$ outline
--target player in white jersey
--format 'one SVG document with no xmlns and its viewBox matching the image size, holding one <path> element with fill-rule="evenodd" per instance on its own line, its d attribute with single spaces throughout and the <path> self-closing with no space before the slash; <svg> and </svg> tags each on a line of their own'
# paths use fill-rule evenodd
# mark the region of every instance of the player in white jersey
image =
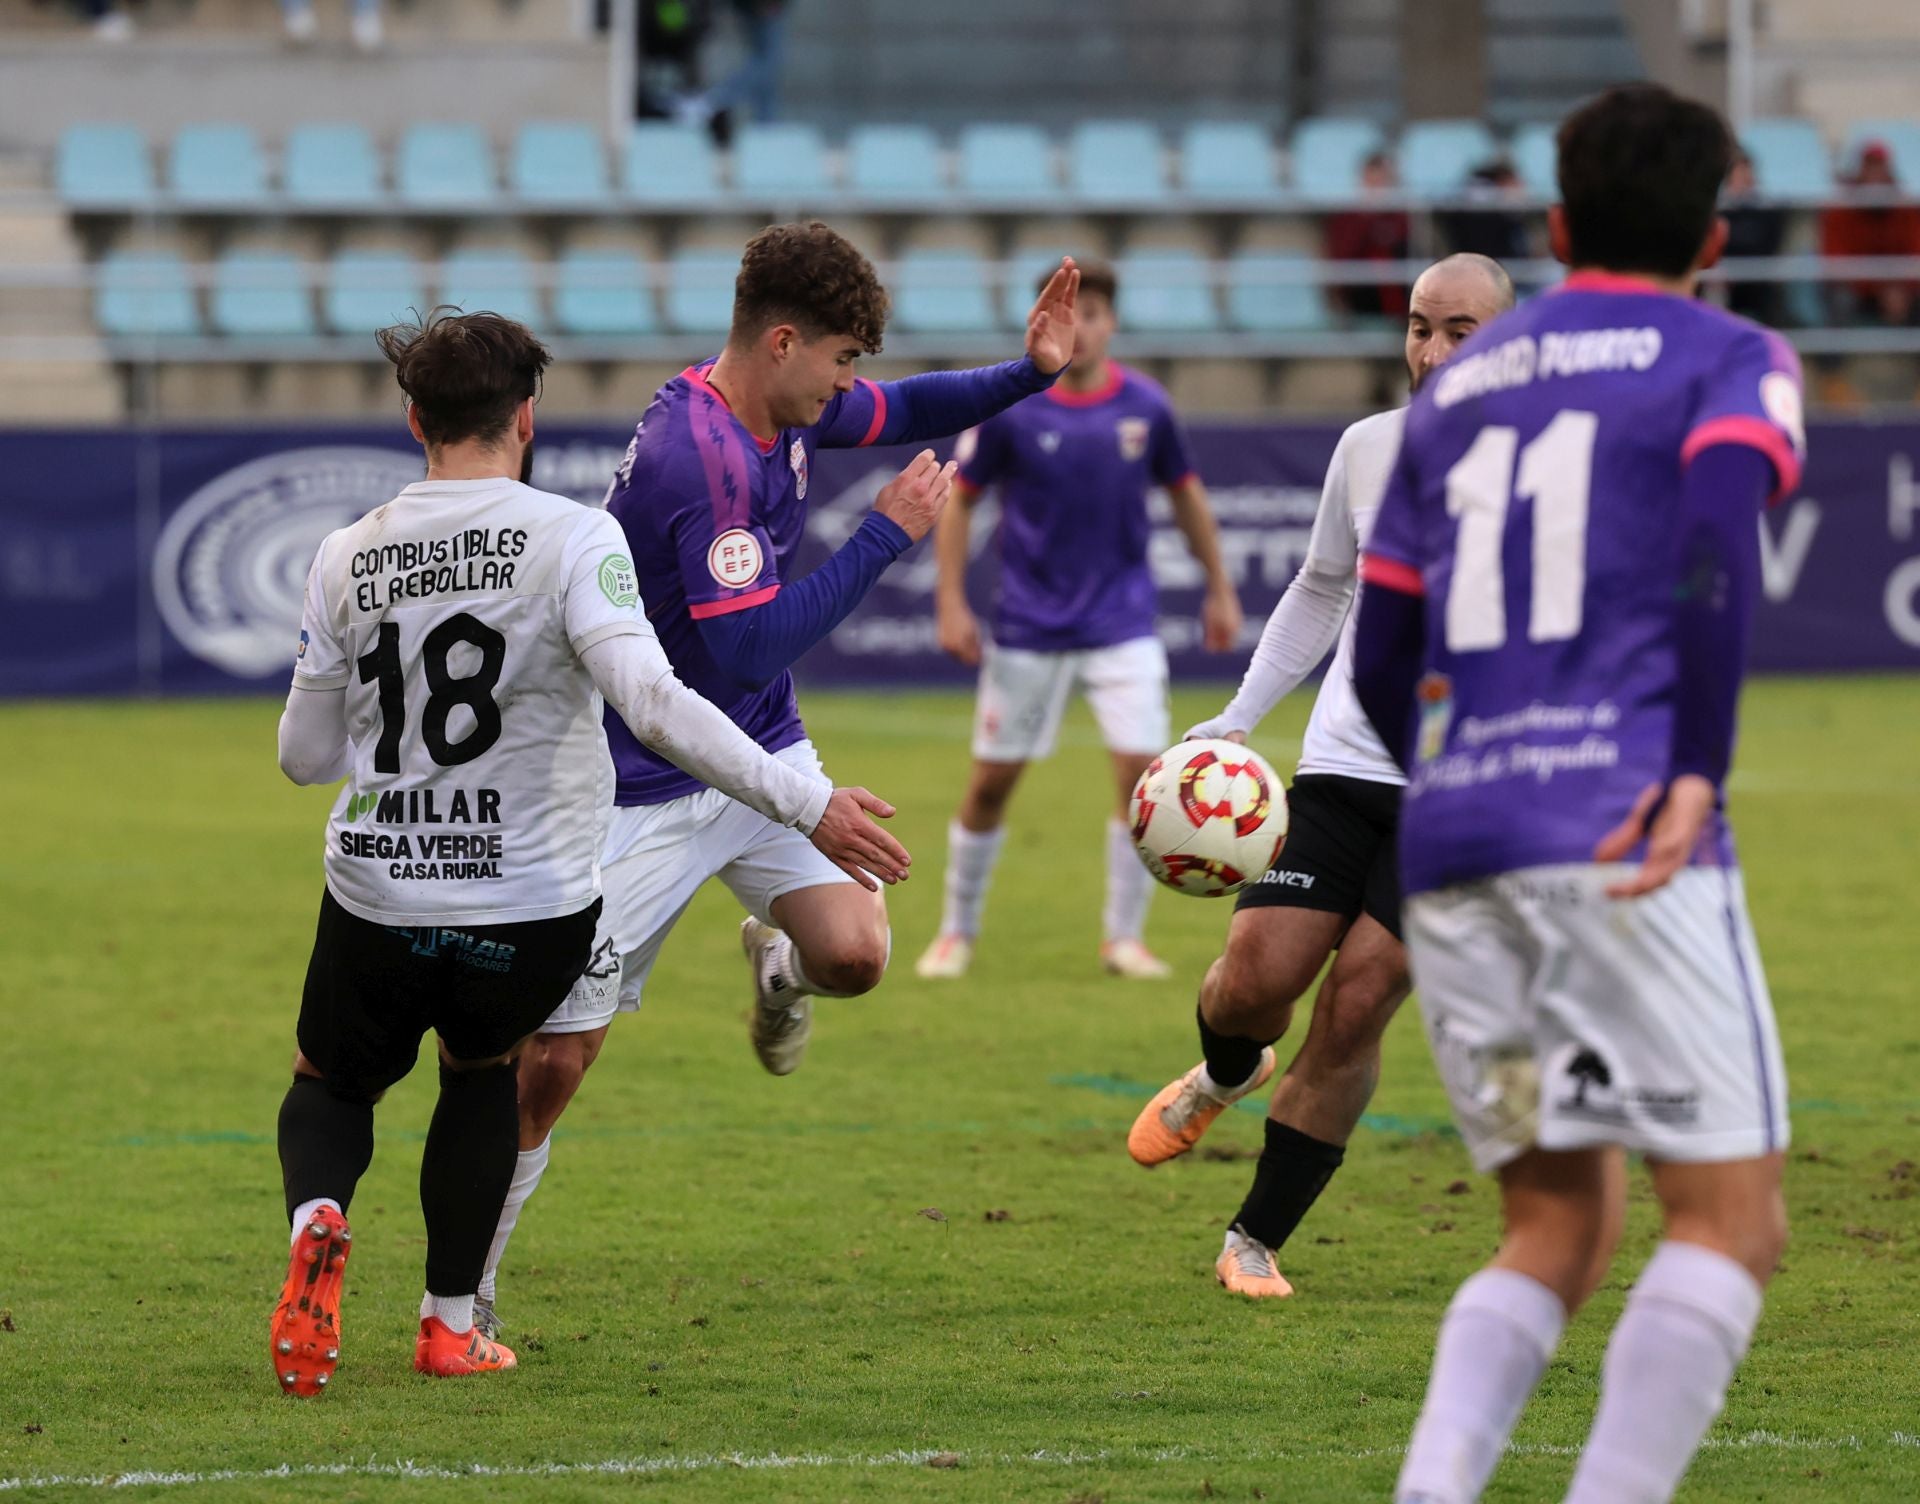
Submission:
<svg viewBox="0 0 1920 1504">
<path fill-rule="evenodd" d="M 1397 454 L 1404 412 L 1396 409 L 1361 420 L 1343 433 L 1329 466 L 1305 561 L 1270 617 L 1238 693 L 1220 714 L 1187 734 L 1240 741 L 1336 647 L 1314 704 L 1290 795 L 1291 832 L 1275 867 L 1239 895 L 1225 950 L 1202 982 L 1197 1014 L 1204 1060 L 1163 1088 L 1138 1116 L 1127 1141 L 1134 1160 L 1151 1167 L 1190 1151 L 1224 1108 L 1262 1086 L 1276 1069 L 1273 1045 L 1288 1028 L 1295 1006 L 1334 952 L 1338 952 L 1314 1002 L 1308 1037 L 1275 1087 L 1254 1184 L 1228 1228 L 1215 1273 L 1227 1290 L 1257 1298 L 1292 1294 L 1274 1256 L 1328 1183 L 1377 1084 L 1382 1034 L 1410 988 L 1400 921 L 1394 838 L 1404 777 L 1357 704 L 1350 674 L 1357 564 Z M 1412 289 L 1406 340 L 1407 367 L 1415 390 L 1475 330 L 1514 304 L 1513 286 L 1500 265 L 1477 255 L 1455 255 L 1427 269 Z"/>
<path fill-rule="evenodd" d="M 613 770 L 601 722 L 602 696 L 647 745 L 771 819 L 806 831 L 829 860 L 892 881 L 904 872 L 907 853 L 865 817 L 892 811 L 863 790 L 835 790 L 772 757 L 674 677 L 645 615 L 620 526 L 604 513 L 527 487 L 537 386 L 549 354 L 524 327 L 489 313 L 382 331 L 381 342 L 409 399 L 409 428 L 427 450 L 428 478 L 322 543 L 310 570 L 293 684 L 279 730 L 280 766 L 298 784 L 346 780 L 328 821 L 325 889 L 300 1012 L 294 1080 L 279 1114 L 279 1145 L 294 1248 L 269 1340 L 281 1389 L 308 1396 L 326 1387 L 339 1360 L 339 1285 L 351 1238 L 345 1211 L 373 1153 L 373 1103 L 414 1065 L 423 1033 L 438 1034 L 441 1090 L 421 1162 L 421 1196 L 427 1231 L 426 1285 L 414 1367 L 440 1377 L 514 1367 L 514 1355 L 472 1328 L 473 1297 L 517 1155 L 516 1055 L 587 967 L 600 906 L 600 858 L 611 807 Z"/>
</svg>

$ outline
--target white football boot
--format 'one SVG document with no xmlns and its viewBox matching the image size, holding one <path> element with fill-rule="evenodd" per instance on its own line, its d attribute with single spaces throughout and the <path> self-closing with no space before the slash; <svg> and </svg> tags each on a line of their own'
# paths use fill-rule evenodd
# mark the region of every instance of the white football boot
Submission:
<svg viewBox="0 0 1920 1504">
<path fill-rule="evenodd" d="M 768 951 L 783 936 L 781 931 L 750 916 L 741 925 L 742 946 L 754 979 L 755 1005 L 750 1024 L 751 1043 L 761 1064 L 770 1073 L 780 1077 L 792 1073 L 801 1062 L 809 1042 L 812 1019 L 812 998 L 794 993 L 784 979 L 774 974 Z"/>
<path fill-rule="evenodd" d="M 1127 938 L 1105 942 L 1101 949 L 1101 958 L 1104 969 L 1112 975 L 1135 980 L 1163 980 L 1173 975 L 1171 966 L 1156 956 L 1138 939 Z"/>
<path fill-rule="evenodd" d="M 969 970 L 973 953 L 973 940 L 958 934 L 943 934 L 936 939 L 916 962 L 915 969 L 916 975 L 924 979 L 942 979 L 951 980 L 963 978 Z"/>
</svg>

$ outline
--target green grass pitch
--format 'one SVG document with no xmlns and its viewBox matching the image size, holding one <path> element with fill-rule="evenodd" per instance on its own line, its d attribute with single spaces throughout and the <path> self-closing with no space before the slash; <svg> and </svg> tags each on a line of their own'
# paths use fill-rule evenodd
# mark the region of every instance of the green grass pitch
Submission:
<svg viewBox="0 0 1920 1504">
<path fill-rule="evenodd" d="M 380 1109 L 378 1156 L 355 1204 L 343 1365 L 332 1393 L 302 1404 L 275 1392 L 263 1340 L 286 1249 L 273 1135 L 317 898 L 324 792 L 292 790 L 275 770 L 273 703 L 15 706 L 0 713 L 0 1494 L 90 1498 L 126 1474 L 178 1475 L 124 1489 L 129 1497 L 358 1500 L 544 1499 L 1385 1500 L 1423 1390 L 1434 1329 L 1449 1292 L 1492 1248 L 1495 1199 L 1465 1165 L 1410 1007 L 1390 1035 L 1384 1085 L 1343 1171 L 1283 1259 L 1299 1297 L 1259 1308 L 1220 1293 L 1210 1267 L 1261 1136 L 1258 1111 L 1229 1113 L 1193 1160 L 1143 1173 L 1126 1158 L 1123 1134 L 1146 1091 L 1193 1061 L 1193 989 L 1224 932 L 1227 905 L 1158 895 L 1149 937 L 1178 967 L 1171 985 L 1114 983 L 1095 968 L 1107 773 L 1085 715 L 1020 794 L 975 976 L 960 986 L 918 983 L 910 964 L 936 923 L 944 827 L 966 763 L 961 696 L 806 697 L 831 770 L 895 799 L 918 874 L 895 898 L 895 974 L 868 999 L 821 1003 L 811 1057 L 792 1079 L 765 1077 L 745 1041 L 746 982 L 730 900 L 716 886 L 694 904 L 663 956 L 641 1017 L 622 1020 L 556 1142 L 552 1169 L 514 1244 L 501 1299 L 523 1368 L 499 1379 L 430 1383 L 408 1368 L 423 1249 L 415 1179 L 434 1073 L 419 1068 Z M 1920 1494 L 1920 1010 L 1918 678 L 1756 683 L 1749 695 L 1733 806 L 1793 1077 L 1792 1244 L 1751 1356 L 1682 1494 L 1686 1500 L 1911 1504 Z M 1654 1233 L 1643 1182 L 1615 1279 L 1570 1330 L 1488 1499 L 1559 1500 L 1590 1418 L 1605 1334 Z M 1276 715 L 1258 744 L 1291 767 L 1305 697 Z M 1181 694 L 1180 718 L 1215 703 L 1204 689 Z"/>
</svg>

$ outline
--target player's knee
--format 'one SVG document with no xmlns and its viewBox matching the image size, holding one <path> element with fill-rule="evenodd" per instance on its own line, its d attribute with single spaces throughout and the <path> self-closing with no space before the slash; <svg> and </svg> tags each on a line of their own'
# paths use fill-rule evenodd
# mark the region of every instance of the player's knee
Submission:
<svg viewBox="0 0 1920 1504">
<path fill-rule="evenodd" d="M 1208 1024 L 1223 1034 L 1253 1038 L 1276 1037 L 1284 1032 L 1290 1020 L 1296 996 L 1283 979 L 1277 979 L 1232 949 L 1213 963 L 1206 977 L 1204 1004 Z"/>
<path fill-rule="evenodd" d="M 575 1034 L 539 1034 L 531 1041 L 518 1062 L 519 1103 L 524 1137 L 531 1137 L 536 1144 L 547 1136 L 578 1090 L 602 1043 L 602 1036 Z"/>
<path fill-rule="evenodd" d="M 886 943 L 877 936 L 831 944 L 817 956 L 809 954 L 803 956 L 803 965 L 808 977 L 824 990 L 842 996 L 854 996 L 868 992 L 878 986 L 886 970 L 888 951 Z"/>
<path fill-rule="evenodd" d="M 1332 1061 L 1358 1063 L 1378 1059 L 1383 1033 L 1408 990 L 1404 973 L 1370 964 L 1351 976 L 1336 976 L 1323 1006 L 1329 1010 L 1321 1034 L 1319 1053 Z"/>
</svg>

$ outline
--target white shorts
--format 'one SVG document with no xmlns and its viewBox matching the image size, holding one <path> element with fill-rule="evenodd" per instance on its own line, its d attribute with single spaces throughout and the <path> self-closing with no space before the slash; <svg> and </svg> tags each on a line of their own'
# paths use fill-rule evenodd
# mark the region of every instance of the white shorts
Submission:
<svg viewBox="0 0 1920 1504">
<path fill-rule="evenodd" d="M 1429 1039 L 1459 1127 L 1479 1170 L 1491 1172 L 1534 1146 L 1557 1151 L 1617 1144 L 1669 1162 L 1715 1162 L 1755 1158 L 1787 1146 L 1786 1078 L 1775 1021 L 1737 869 L 1688 868 L 1652 895 L 1625 901 L 1608 899 L 1603 890 L 1634 868 L 1576 864 L 1531 869 L 1408 897 L 1405 904 L 1406 940 Z"/>
<path fill-rule="evenodd" d="M 1143 637 L 1102 648 L 1061 652 L 1039 652 L 985 644 L 978 688 L 972 755 L 980 761 L 1023 762 L 1048 756 L 1054 749 L 1070 691 L 1077 681 L 1083 687 L 1108 749 L 1115 752 L 1154 755 L 1164 751 L 1170 742 L 1169 669 L 1165 648 L 1157 637 Z"/>
<path fill-rule="evenodd" d="M 592 963 L 561 1006 L 542 1027 L 549 1033 L 585 1032 L 607 1025 L 616 1013 L 637 1010 L 644 984 L 665 939 L 698 890 L 709 878 L 718 876 L 747 910 L 766 923 L 775 899 L 804 888 L 853 881 L 795 829 L 780 825 L 717 790 L 704 789 L 665 804 L 614 808 L 602 861 L 603 904 Z M 780 760 L 826 782 L 818 754 L 809 740 L 773 754 Z"/>
</svg>

